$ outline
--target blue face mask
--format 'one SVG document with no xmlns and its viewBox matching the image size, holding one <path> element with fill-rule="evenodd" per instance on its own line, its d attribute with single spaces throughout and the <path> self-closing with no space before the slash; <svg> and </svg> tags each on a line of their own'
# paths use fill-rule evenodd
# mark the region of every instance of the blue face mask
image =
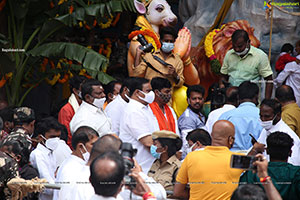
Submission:
<svg viewBox="0 0 300 200">
<path fill-rule="evenodd" d="M 158 153 L 156 152 L 157 148 L 155 145 L 151 145 L 150 150 L 151 155 L 155 158 L 158 159 L 160 158 L 161 154 L 162 153 Z"/>
<path fill-rule="evenodd" d="M 164 42 L 162 44 L 161 50 L 165 53 L 170 53 L 174 48 L 174 43 L 170 43 Z"/>
</svg>

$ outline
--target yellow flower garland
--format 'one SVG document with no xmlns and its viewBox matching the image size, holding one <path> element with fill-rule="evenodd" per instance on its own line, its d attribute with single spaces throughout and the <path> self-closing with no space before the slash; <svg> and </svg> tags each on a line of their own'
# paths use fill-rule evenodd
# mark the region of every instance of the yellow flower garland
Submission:
<svg viewBox="0 0 300 200">
<path fill-rule="evenodd" d="M 214 36 L 222 29 L 215 29 L 213 30 L 209 33 L 207 35 L 205 39 L 204 44 L 205 53 L 208 58 L 212 58 L 210 57 L 215 56 L 215 53 L 213 49 L 213 40 Z"/>
</svg>

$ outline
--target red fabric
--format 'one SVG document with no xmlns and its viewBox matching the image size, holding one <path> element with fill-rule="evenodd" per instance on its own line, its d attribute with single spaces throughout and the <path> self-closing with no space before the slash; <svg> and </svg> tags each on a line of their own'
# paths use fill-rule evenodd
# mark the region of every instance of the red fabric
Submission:
<svg viewBox="0 0 300 200">
<path fill-rule="evenodd" d="M 75 112 L 71 104 L 70 103 L 66 103 L 61 109 L 58 115 L 58 119 L 59 123 L 60 123 L 66 126 L 68 133 L 68 138 L 67 143 L 69 147 L 73 150 L 71 142 L 72 140 L 72 135 L 70 131 L 70 122 L 72 119 L 75 113 Z"/>
<path fill-rule="evenodd" d="M 164 114 L 157 103 L 155 102 L 154 102 L 150 104 L 149 105 L 158 122 L 160 130 L 168 130 L 173 132 L 176 133 L 175 122 L 173 115 L 171 110 L 167 104 L 165 104 L 164 108 L 166 113 L 167 119 L 166 118 Z"/>
<path fill-rule="evenodd" d="M 282 71 L 285 67 L 286 64 L 290 62 L 296 61 L 296 58 L 287 53 L 279 57 L 277 61 L 276 60 L 275 68 L 277 72 L 278 72 Z"/>
</svg>

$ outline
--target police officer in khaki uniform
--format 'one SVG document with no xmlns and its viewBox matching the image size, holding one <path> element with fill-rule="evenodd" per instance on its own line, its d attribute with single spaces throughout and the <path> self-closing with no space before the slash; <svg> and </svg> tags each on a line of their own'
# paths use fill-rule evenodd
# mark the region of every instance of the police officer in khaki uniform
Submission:
<svg viewBox="0 0 300 200">
<path fill-rule="evenodd" d="M 149 177 L 153 177 L 154 180 L 159 183 L 168 191 L 173 191 L 173 187 L 175 183 L 176 177 L 178 171 L 181 166 L 181 163 L 175 155 L 177 151 L 181 149 L 182 145 L 182 141 L 178 135 L 171 131 L 161 130 L 162 131 L 157 131 L 152 134 L 153 144 L 150 149 L 151 154 L 156 158 L 149 171 L 148 174 Z"/>
</svg>

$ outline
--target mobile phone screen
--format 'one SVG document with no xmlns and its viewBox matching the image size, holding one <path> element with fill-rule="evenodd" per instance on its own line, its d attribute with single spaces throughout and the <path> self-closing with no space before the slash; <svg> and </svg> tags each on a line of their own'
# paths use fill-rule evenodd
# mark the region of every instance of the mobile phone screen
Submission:
<svg viewBox="0 0 300 200">
<path fill-rule="evenodd" d="M 248 170 L 254 169 L 253 162 L 257 159 L 253 156 L 236 155 L 232 155 L 231 158 L 231 168 L 236 168 Z"/>
</svg>

